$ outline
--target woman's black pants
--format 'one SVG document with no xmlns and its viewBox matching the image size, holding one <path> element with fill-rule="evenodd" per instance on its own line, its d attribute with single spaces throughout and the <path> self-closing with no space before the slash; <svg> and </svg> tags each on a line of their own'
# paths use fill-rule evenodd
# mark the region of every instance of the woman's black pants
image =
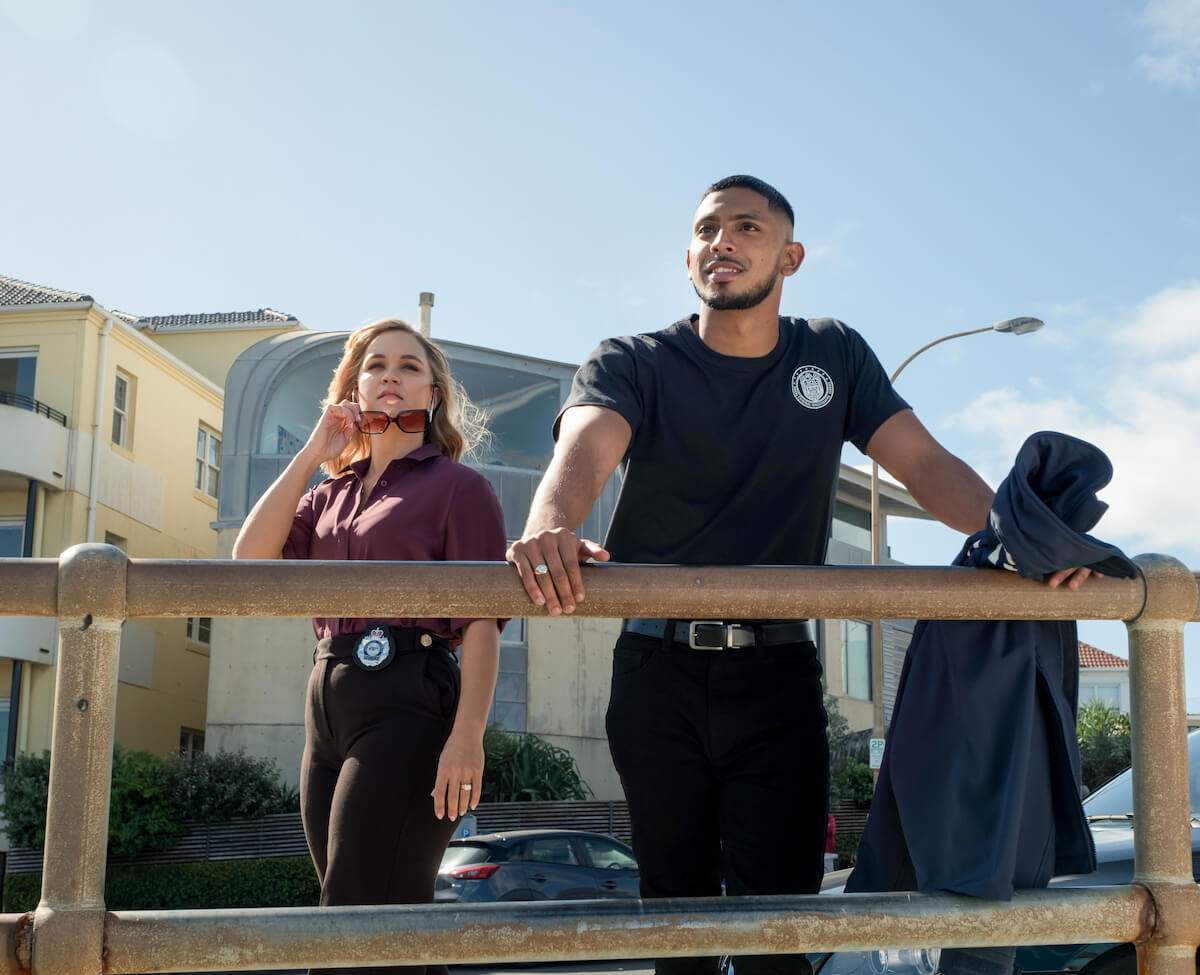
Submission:
<svg viewBox="0 0 1200 975">
<path fill-rule="evenodd" d="M 460 687 L 457 663 L 449 653 L 438 649 L 401 654 L 377 673 L 360 670 L 346 655 L 336 656 L 322 640 L 307 689 L 306 736 L 300 783 L 302 815 L 307 841 L 321 885 L 320 906 L 432 903 L 439 862 L 458 822 L 434 817 L 432 793 L 440 753 L 454 721 Z M 445 966 L 370 968 L 377 973 L 445 974 Z"/>
</svg>

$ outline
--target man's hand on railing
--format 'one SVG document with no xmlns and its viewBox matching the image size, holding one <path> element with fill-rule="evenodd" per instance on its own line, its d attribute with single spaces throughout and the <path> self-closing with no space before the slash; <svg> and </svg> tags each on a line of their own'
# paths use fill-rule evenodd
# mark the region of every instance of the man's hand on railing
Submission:
<svg viewBox="0 0 1200 975">
<path fill-rule="evenodd" d="M 507 561 L 515 566 L 526 591 L 535 605 L 546 606 L 549 615 L 570 614 L 586 596 L 579 564 L 586 561 L 606 561 L 610 558 L 607 550 L 591 540 L 579 538 L 566 527 L 537 531 L 513 543 L 506 555 Z"/>
<path fill-rule="evenodd" d="M 1051 588 L 1057 588 L 1065 581 L 1068 588 L 1073 591 L 1078 589 L 1086 579 L 1092 576 L 1103 578 L 1102 574 L 1085 567 L 1075 567 L 1058 571 L 1047 577 L 1046 584 Z"/>
</svg>

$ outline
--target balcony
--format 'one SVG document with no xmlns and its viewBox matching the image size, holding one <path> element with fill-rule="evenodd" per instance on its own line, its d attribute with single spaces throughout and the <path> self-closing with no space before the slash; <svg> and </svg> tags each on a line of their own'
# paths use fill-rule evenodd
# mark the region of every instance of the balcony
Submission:
<svg viewBox="0 0 1200 975">
<path fill-rule="evenodd" d="M 9 405 L 39 414 L 57 422 L 62 426 L 66 426 L 66 415 L 33 398 L 17 393 L 0 390 L 0 404 Z"/>
<path fill-rule="evenodd" d="M 41 482 L 54 489 L 62 489 L 65 485 L 71 431 L 66 427 L 66 415 L 30 397 L 0 390 L 0 487 L 24 486 L 24 482 L 30 479 Z"/>
<path fill-rule="evenodd" d="M 58 635 L 58 623 L 56 619 L 44 617 L 0 617 L 0 659 L 21 660 L 42 664 L 54 664 L 57 659 Z"/>
</svg>

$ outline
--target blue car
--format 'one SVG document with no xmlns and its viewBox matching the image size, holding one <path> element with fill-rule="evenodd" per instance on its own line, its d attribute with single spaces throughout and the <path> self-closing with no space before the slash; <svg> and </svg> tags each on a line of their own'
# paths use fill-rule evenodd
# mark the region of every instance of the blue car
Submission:
<svg viewBox="0 0 1200 975">
<path fill-rule="evenodd" d="M 435 903 L 475 903 L 564 899 L 634 898 L 639 896 L 639 871 L 631 848 L 609 836 L 585 831 L 561 829 L 530 829 L 469 836 L 451 841 L 443 857 L 435 887 Z"/>
</svg>

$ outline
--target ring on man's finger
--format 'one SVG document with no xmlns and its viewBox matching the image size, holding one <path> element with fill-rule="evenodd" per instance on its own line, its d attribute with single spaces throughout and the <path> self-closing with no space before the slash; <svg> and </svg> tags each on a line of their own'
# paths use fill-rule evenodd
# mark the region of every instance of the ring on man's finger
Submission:
<svg viewBox="0 0 1200 975">
<path fill-rule="evenodd" d="M 540 576 L 548 573 L 548 567 L 544 562 L 533 567 L 534 574 Z"/>
</svg>

